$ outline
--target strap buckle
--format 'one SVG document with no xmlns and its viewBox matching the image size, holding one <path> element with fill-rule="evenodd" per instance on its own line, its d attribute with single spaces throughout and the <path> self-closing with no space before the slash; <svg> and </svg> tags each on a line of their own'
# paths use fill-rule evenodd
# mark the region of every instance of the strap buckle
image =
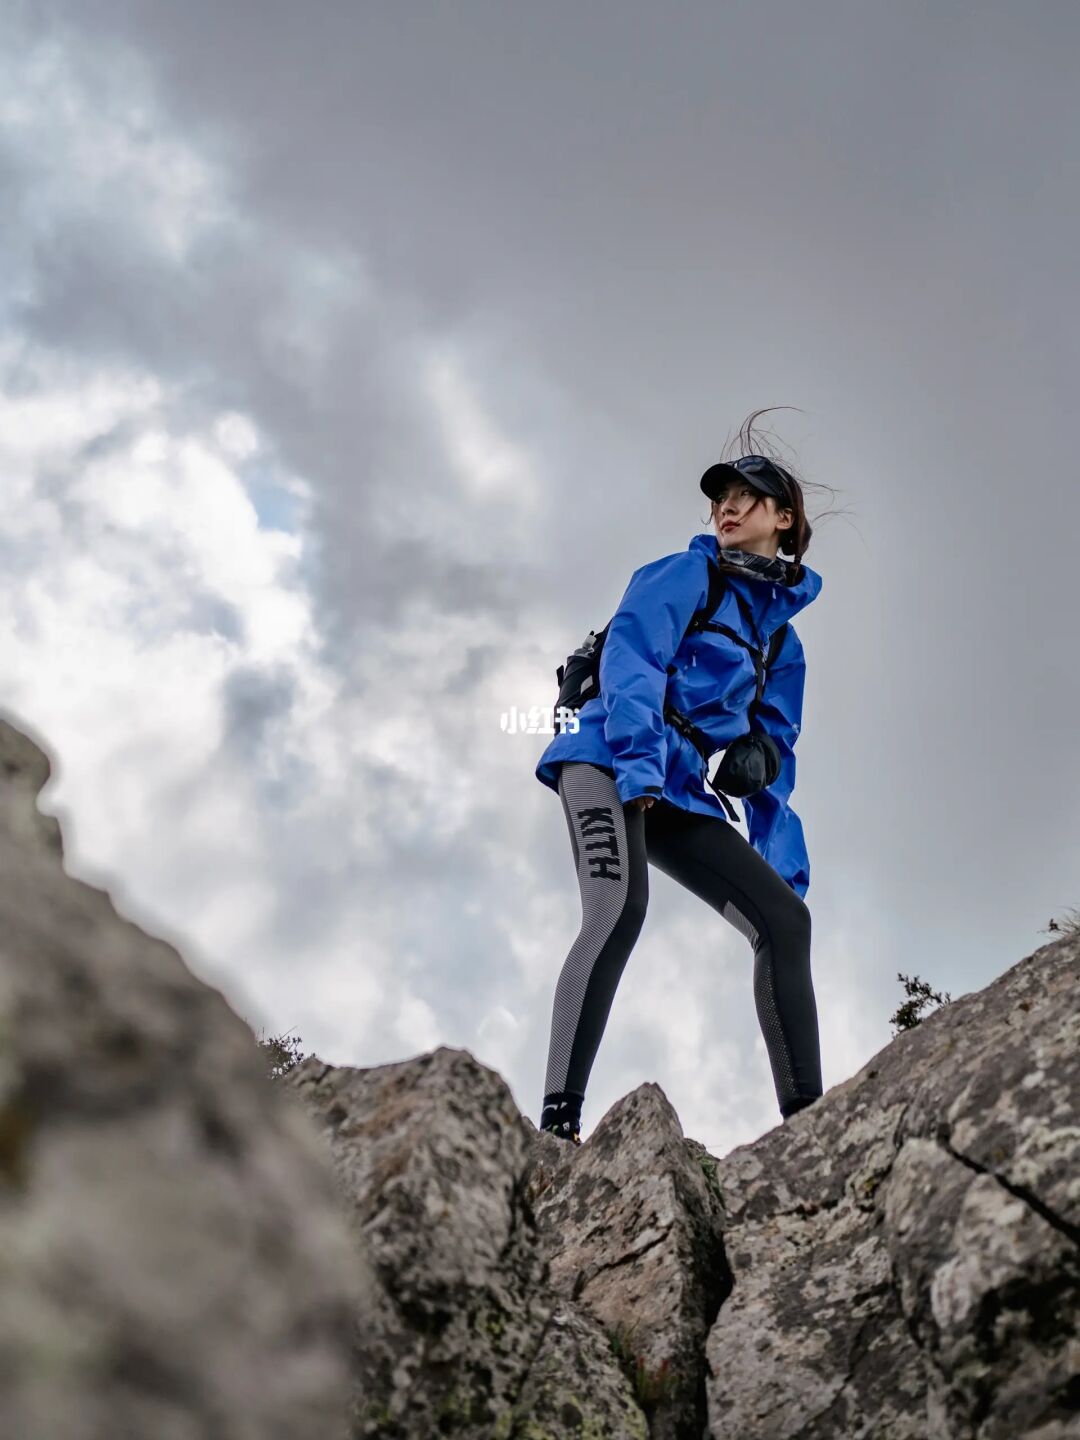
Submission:
<svg viewBox="0 0 1080 1440">
<path fill-rule="evenodd" d="M 701 757 L 702 765 L 702 779 L 718 797 L 730 819 L 737 824 L 739 817 L 726 794 L 721 790 L 708 775 L 708 764 L 712 752 L 707 739 L 699 728 L 669 702 L 665 701 L 664 718 L 681 734 L 690 741 Z"/>
</svg>

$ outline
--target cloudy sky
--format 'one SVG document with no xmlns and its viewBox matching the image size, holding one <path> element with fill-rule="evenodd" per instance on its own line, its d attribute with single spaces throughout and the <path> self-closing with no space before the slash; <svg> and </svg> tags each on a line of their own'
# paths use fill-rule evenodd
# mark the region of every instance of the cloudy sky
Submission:
<svg viewBox="0 0 1080 1440">
<path fill-rule="evenodd" d="M 1080 524 L 1074 427 L 1078 350 L 1075 256 L 1080 252 L 1079 14 L 1073 4 L 775 3 L 399 4 L 0 0 L 0 706 L 55 758 L 41 807 L 61 817 L 70 872 L 111 890 L 120 911 L 170 939 L 258 1032 L 291 1031 L 330 1062 L 370 1066 L 450 1043 L 502 1071 L 523 1111 L 538 1120 L 554 986 L 581 913 L 559 799 L 532 774 L 545 736 L 502 731 L 500 714 L 552 703 L 555 665 L 614 608 L 632 570 L 707 529 L 698 477 L 755 407 L 789 406 L 765 418 L 803 475 L 834 489 L 809 495 L 822 594 L 797 622 L 809 665 L 795 799 L 810 850 L 815 973 L 826 1085 L 841 1082 L 888 1041 L 902 970 L 957 994 L 981 987 L 1047 939 L 1041 928 L 1080 902 L 1074 549 Z M 616 1098 L 648 1079 L 661 1084 L 690 1133 L 721 1153 L 778 1123 L 743 935 L 654 870 L 649 915 L 615 1001 L 584 1109 L 586 1134 Z"/>
</svg>

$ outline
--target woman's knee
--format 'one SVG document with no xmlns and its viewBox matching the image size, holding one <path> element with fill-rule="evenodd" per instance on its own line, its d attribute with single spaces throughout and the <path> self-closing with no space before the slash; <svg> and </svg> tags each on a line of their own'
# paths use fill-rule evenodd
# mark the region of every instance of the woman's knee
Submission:
<svg viewBox="0 0 1080 1440">
<path fill-rule="evenodd" d="M 582 910 L 582 929 L 595 933 L 599 926 L 615 924 L 623 934 L 636 936 L 644 923 L 649 904 L 648 887 L 632 885 L 627 887 L 618 910 L 611 910 L 611 897 L 593 894 L 586 900 Z"/>
<path fill-rule="evenodd" d="M 648 907 L 649 893 L 647 876 L 635 868 L 631 872 L 621 899 L 607 885 L 601 886 L 594 884 L 583 891 L 581 934 L 595 934 L 600 930 L 618 928 L 623 935 L 636 937 L 644 922 Z"/>
<path fill-rule="evenodd" d="M 583 915 L 582 930 L 595 934 L 600 923 L 611 927 L 612 932 L 617 931 L 625 946 L 633 945 L 642 929 L 648 908 L 648 887 L 640 887 L 630 884 L 621 904 L 613 916 L 610 910 L 590 912 L 588 905 Z"/>
<path fill-rule="evenodd" d="M 631 887 L 629 891 L 620 916 L 620 922 L 627 932 L 631 932 L 636 936 L 641 930 L 647 913 L 648 903 L 648 892 L 646 888 L 637 888 Z"/>
<path fill-rule="evenodd" d="M 811 913 L 804 899 L 785 882 L 783 886 L 784 896 L 776 921 L 782 928 L 790 943 L 797 944 L 809 949 L 811 934 Z"/>
</svg>

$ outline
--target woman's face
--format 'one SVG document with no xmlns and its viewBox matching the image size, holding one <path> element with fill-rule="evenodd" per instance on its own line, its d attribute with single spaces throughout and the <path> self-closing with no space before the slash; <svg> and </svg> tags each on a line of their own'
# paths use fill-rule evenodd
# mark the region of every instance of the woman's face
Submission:
<svg viewBox="0 0 1080 1440">
<path fill-rule="evenodd" d="M 775 558 L 783 533 L 783 527 L 795 518 L 790 508 L 778 509 L 776 501 L 745 483 L 733 482 L 724 487 L 713 507 L 713 522 L 721 547 L 747 550 Z"/>
</svg>

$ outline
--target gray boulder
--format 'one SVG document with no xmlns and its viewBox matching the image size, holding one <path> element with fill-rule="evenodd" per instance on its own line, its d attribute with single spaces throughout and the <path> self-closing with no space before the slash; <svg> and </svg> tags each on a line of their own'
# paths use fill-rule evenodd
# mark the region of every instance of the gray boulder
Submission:
<svg viewBox="0 0 1080 1440">
<path fill-rule="evenodd" d="M 953 1002 L 902 1035 L 822 1101 L 719 1162 L 716 1173 L 725 1209 L 724 1243 L 734 1282 L 707 1341 L 710 1435 L 716 1440 L 763 1435 L 779 1440 L 866 1436 L 940 1440 L 1052 1440 L 1080 1433 L 1080 1006 L 1080 937 L 1070 936 L 1040 949 L 982 991 Z"/>
<path fill-rule="evenodd" d="M 359 1400 L 353 1412 L 354 1435 L 401 1438 L 451 1435 L 467 1440 L 559 1440 L 587 1436 L 602 1440 L 646 1440 L 647 1425 L 602 1328 L 586 1311 L 564 1303 L 549 1281 L 550 1261 L 526 1193 L 525 1178 L 531 1127 L 519 1114 L 504 1080 L 464 1051 L 444 1047 L 406 1061 L 364 1069 L 330 1066 L 311 1056 L 281 1080 L 302 1100 L 333 1156 L 357 1245 L 377 1282 L 355 1340 Z"/>
<path fill-rule="evenodd" d="M 301 1107 L 273 1085 L 252 1034 L 216 990 L 192 976 L 175 949 L 118 915 L 107 894 L 64 873 L 59 825 L 35 806 L 51 766 L 42 748 L 0 718 L 0 1435 L 7 1440 L 296 1440 L 302 1436 L 343 1437 L 353 1379 L 351 1332 L 372 1288 L 361 1253 L 351 1241 L 331 1164 Z"/>
<path fill-rule="evenodd" d="M 960 1440 L 1057 1440 L 1078 1431 L 1078 1099 L 1077 990 L 1080 937 L 1045 946 L 978 994 L 959 999 L 898 1039 L 816 1105 L 719 1161 L 684 1134 L 660 1088 L 649 1083 L 614 1104 L 580 1148 L 538 1132 L 517 1112 L 501 1078 L 464 1052 L 443 1048 L 398 1064 L 357 1071 L 310 1060 L 288 1077 L 322 1130 L 352 1201 L 357 1237 L 385 1295 L 357 1351 L 363 1391 L 380 1405 L 359 1435 L 533 1437 L 598 1434 L 785 1440 L 841 1437 Z M 577 1361 L 552 1356 L 574 1324 L 584 1327 Z"/>
<path fill-rule="evenodd" d="M 648 1082 L 611 1108 L 580 1150 L 547 1133 L 535 1134 L 526 1178 L 527 1190 L 551 1256 L 551 1281 L 560 1293 L 602 1324 L 626 1352 L 638 1400 L 647 1414 L 653 1440 L 699 1440 L 706 1419 L 704 1344 L 709 1328 L 731 1286 L 722 1243 L 722 1214 L 713 1176 L 715 1164 L 703 1149 L 685 1141 L 678 1118 L 660 1087 Z"/>
</svg>

